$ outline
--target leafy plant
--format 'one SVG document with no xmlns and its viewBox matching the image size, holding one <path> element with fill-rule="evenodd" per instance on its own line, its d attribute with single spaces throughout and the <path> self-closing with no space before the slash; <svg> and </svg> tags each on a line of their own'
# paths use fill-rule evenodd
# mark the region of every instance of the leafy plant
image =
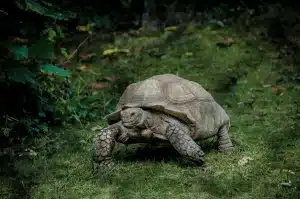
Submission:
<svg viewBox="0 0 300 199">
<path fill-rule="evenodd" d="M 12 133 L 0 134 L 6 136 L 25 137 L 28 133 L 31 135 L 48 131 L 48 125 L 55 120 L 56 103 L 61 96 L 67 95 L 70 88 L 68 79 L 70 76 L 70 71 L 61 68 L 53 63 L 55 52 L 55 46 L 57 41 L 64 38 L 64 32 L 62 28 L 55 23 L 49 23 L 46 19 L 55 20 L 68 20 L 74 17 L 74 14 L 62 10 L 53 4 L 45 1 L 24 0 L 14 1 L 18 8 L 27 12 L 21 14 L 25 15 L 28 12 L 33 12 L 45 18 L 46 25 L 40 29 L 36 27 L 36 32 L 40 33 L 29 39 L 24 39 L 29 32 L 25 29 L 19 39 L 11 39 L 1 42 L 1 48 L 6 53 L 4 57 L 0 59 L 0 63 L 1 69 L 0 74 L 1 78 L 0 81 L 3 95 L 7 97 L 1 104 L 1 118 L 2 116 L 1 125 L 10 130 L 5 132 L 13 132 L 15 128 L 22 126 L 23 135 L 16 136 Z M 8 120 L 4 118 L 16 118 L 13 120 Z M 66 50 L 61 52 L 66 56 Z"/>
<path fill-rule="evenodd" d="M 15 1 L 16 5 L 21 9 L 28 11 L 34 12 L 40 15 L 44 16 L 49 17 L 56 20 L 64 20 L 66 21 L 76 17 L 76 14 L 69 11 L 66 11 L 59 8 L 59 6 L 57 6 L 49 2 L 44 1 L 32 0 L 17 0 L 19 1 Z"/>
</svg>

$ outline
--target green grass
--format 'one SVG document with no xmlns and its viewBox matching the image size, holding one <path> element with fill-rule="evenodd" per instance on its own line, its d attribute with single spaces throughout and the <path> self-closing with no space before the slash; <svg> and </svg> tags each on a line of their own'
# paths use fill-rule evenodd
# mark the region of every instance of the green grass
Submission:
<svg viewBox="0 0 300 199">
<path fill-rule="evenodd" d="M 96 125 L 106 125 L 104 120 L 82 127 L 70 127 L 52 130 L 55 136 L 36 139 L 35 150 L 38 154 L 31 160 L 24 158 L 16 162 L 13 174 L 14 178 L 2 178 L 0 193 L 5 198 L 16 198 L 20 192 L 34 199 L 50 198 L 79 199 L 99 198 L 104 199 L 149 199 L 153 198 L 218 199 L 222 198 L 253 199 L 295 198 L 300 197 L 300 178 L 299 87 L 289 79 L 297 75 L 293 65 L 277 57 L 277 50 L 269 44 L 258 40 L 253 36 L 236 32 L 233 28 L 219 30 L 201 29 L 194 30 L 170 41 L 165 39 L 166 33 L 156 36 L 119 36 L 113 47 L 132 49 L 143 46 L 141 55 L 120 55 L 112 61 L 101 59 L 92 65 L 94 71 L 101 75 L 86 73 L 79 74 L 81 79 L 77 78 L 74 84 L 85 84 L 96 81 L 103 76 L 119 75 L 123 81 L 116 90 L 113 86 L 98 92 L 105 105 L 112 97 L 114 105 L 124 87 L 129 83 L 162 73 L 172 73 L 197 82 L 205 87 L 227 111 L 231 119 L 230 135 L 237 149 L 233 154 L 219 154 L 211 143 L 205 143 L 204 150 L 206 154 L 205 172 L 199 168 L 183 166 L 175 150 L 142 148 L 138 145 L 127 146 L 119 145 L 115 152 L 114 158 L 117 164 L 113 171 L 102 175 L 93 174 L 91 170 L 91 148 L 96 132 L 89 130 Z M 232 37 L 236 43 L 227 48 L 221 48 L 215 45 L 223 35 Z M 275 94 L 268 85 L 281 85 L 283 94 Z M 101 47 L 96 43 L 90 47 L 91 51 L 99 53 L 109 45 Z M 244 166 L 239 166 L 238 161 L 246 156 L 254 159 Z M 280 187 L 280 182 L 292 181 L 292 187 Z M 193 56 L 186 56 L 185 52 L 191 52 Z M 292 175 L 287 170 L 294 172 Z"/>
</svg>

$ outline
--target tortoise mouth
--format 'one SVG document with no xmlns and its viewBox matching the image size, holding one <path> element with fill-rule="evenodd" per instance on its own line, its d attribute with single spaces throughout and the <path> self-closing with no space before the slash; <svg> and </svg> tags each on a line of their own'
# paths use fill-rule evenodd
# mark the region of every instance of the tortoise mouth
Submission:
<svg viewBox="0 0 300 199">
<path fill-rule="evenodd" d="M 127 128 L 132 128 L 136 126 L 135 123 L 131 122 L 122 122 L 123 126 Z"/>
<path fill-rule="evenodd" d="M 141 127 L 143 123 L 144 119 L 143 121 L 143 117 L 136 117 L 131 120 L 122 120 L 122 123 L 124 127 L 129 128 Z"/>
<path fill-rule="evenodd" d="M 143 110 L 142 110 L 138 108 L 129 108 L 122 111 L 121 112 L 121 118 L 123 126 L 127 128 L 131 128 L 138 127 L 142 124 L 144 120 L 143 119 Z"/>
</svg>

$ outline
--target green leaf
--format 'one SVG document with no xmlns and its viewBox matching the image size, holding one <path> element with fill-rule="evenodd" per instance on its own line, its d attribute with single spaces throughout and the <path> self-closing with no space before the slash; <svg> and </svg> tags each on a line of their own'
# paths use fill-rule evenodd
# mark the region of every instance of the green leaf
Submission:
<svg viewBox="0 0 300 199">
<path fill-rule="evenodd" d="M 300 91 L 300 85 L 295 85 L 294 87 L 295 89 Z"/>
<path fill-rule="evenodd" d="M 29 48 L 29 56 L 32 58 L 41 59 L 52 60 L 53 56 L 54 48 L 54 43 L 46 39 L 42 39 L 37 41 Z"/>
<path fill-rule="evenodd" d="M 10 51 L 12 52 L 16 60 L 23 60 L 28 58 L 28 47 L 25 45 L 21 46 L 14 46 L 10 47 Z"/>
<path fill-rule="evenodd" d="M 27 11 L 32 11 L 44 16 L 46 16 L 52 18 L 56 20 L 68 20 L 77 16 L 75 15 L 77 14 L 66 11 L 61 10 L 58 6 L 54 6 L 54 5 L 48 2 L 44 1 L 29 0 L 25 0 L 22 3 L 18 1 L 15 2 L 19 8 L 24 10 Z"/>
<path fill-rule="evenodd" d="M 42 111 L 41 110 L 38 114 L 39 116 L 44 118 L 45 116 L 46 118 L 46 114 Z"/>
<path fill-rule="evenodd" d="M 70 74 L 68 70 L 65 70 L 56 66 L 49 64 L 44 64 L 46 65 L 41 65 L 40 67 L 41 71 L 48 73 L 54 73 L 61 77 L 69 77 Z"/>
<path fill-rule="evenodd" d="M 48 33 L 48 39 L 53 42 L 54 42 L 57 35 L 55 31 L 56 30 L 50 29 Z"/>
<path fill-rule="evenodd" d="M 80 99 L 81 103 L 86 104 L 88 104 L 89 106 L 89 104 L 94 102 L 100 99 L 99 98 L 99 97 L 95 95 L 91 96 L 85 96 L 81 98 L 83 99 Z"/>
<path fill-rule="evenodd" d="M 62 55 L 66 58 L 68 57 L 68 54 L 65 48 L 60 48 L 60 51 Z"/>
<path fill-rule="evenodd" d="M 25 67 L 21 65 L 17 66 L 15 66 L 9 69 L 7 73 L 8 78 L 9 80 L 25 84 L 28 83 L 35 84 L 35 74 L 30 71 Z"/>
<path fill-rule="evenodd" d="M 56 25 L 56 29 L 58 36 L 64 38 L 62 37 L 66 37 L 65 36 L 61 27 L 57 26 Z"/>
</svg>

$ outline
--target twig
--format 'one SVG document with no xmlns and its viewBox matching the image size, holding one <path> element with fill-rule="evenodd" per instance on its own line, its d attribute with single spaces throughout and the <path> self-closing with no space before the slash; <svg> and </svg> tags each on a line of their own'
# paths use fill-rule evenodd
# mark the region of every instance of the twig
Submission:
<svg viewBox="0 0 300 199">
<path fill-rule="evenodd" d="M 84 43 L 88 40 L 91 35 L 88 36 L 80 43 L 76 49 L 75 51 L 74 49 L 74 51 L 64 63 L 63 61 L 63 64 L 67 63 L 76 53 Z"/>
</svg>

